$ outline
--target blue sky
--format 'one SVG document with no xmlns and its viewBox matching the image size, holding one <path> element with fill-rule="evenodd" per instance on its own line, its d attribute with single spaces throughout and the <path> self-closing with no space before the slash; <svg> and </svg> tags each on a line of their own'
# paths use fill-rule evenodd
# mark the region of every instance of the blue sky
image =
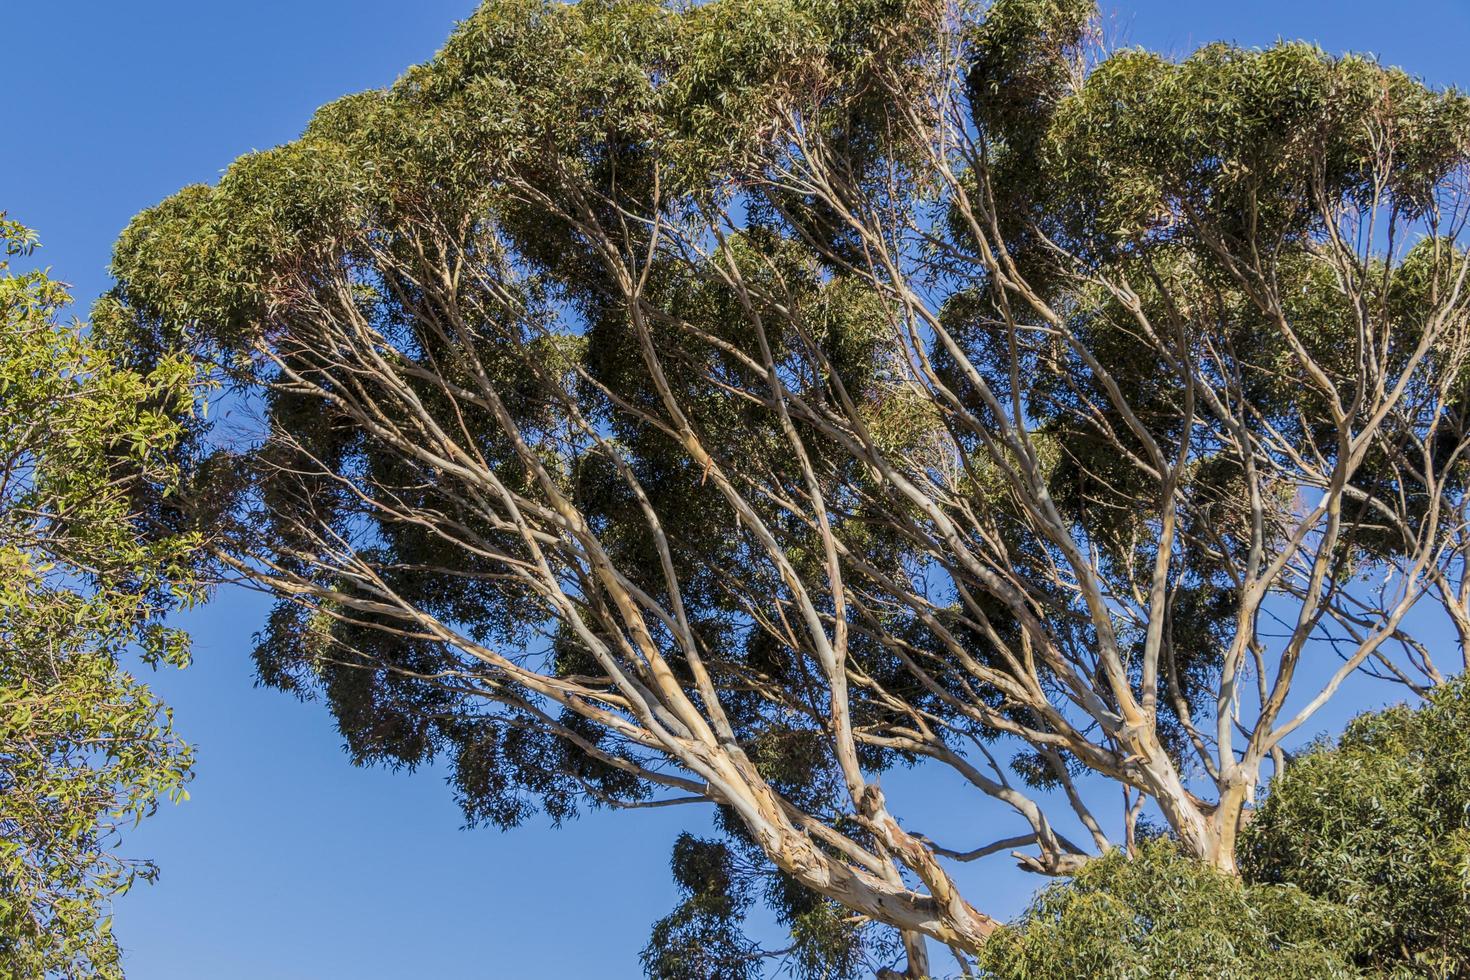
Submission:
<svg viewBox="0 0 1470 980">
<path fill-rule="evenodd" d="M 132 980 L 372 980 L 392 978 L 635 978 L 649 925 L 676 900 L 665 870 L 672 836 L 703 815 L 664 811 L 589 815 L 556 831 L 540 822 L 513 832 L 464 831 L 441 774 L 353 770 L 324 709 L 253 687 L 248 647 L 266 606 L 256 597 L 227 593 L 185 621 L 196 634 L 196 665 L 153 678 L 200 757 L 191 802 L 164 810 L 130 837 L 128 850 L 158 859 L 164 877 L 120 902 L 116 917 Z M 194 0 L 7 0 L 5 26 L 0 208 L 41 231 L 43 258 L 84 303 L 105 288 L 109 245 L 131 215 L 190 182 L 212 181 L 237 155 L 294 138 L 317 106 L 348 92 L 386 84 L 410 64 L 430 56 L 474 0 L 257 0 L 251 4 Z M 1108 4 L 1110 36 L 1177 55 L 1220 37 L 1255 46 L 1282 37 L 1312 39 L 1330 50 L 1370 50 L 1436 84 L 1469 84 L 1470 0 L 1273 0 L 1199 3 L 1142 0 Z M 980 888 L 988 911 L 1014 912 L 1035 882 L 1003 867 Z M 967 814 L 950 811 L 935 818 L 963 830 Z M 889 794 L 925 788 L 898 781 Z"/>
</svg>

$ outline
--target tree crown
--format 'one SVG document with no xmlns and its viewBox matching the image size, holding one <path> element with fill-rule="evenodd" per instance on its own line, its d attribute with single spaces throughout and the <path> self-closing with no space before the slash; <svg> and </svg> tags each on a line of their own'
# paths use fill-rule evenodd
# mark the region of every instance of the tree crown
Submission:
<svg viewBox="0 0 1470 980">
<path fill-rule="evenodd" d="M 281 596 L 256 653 L 266 681 L 326 694 L 356 759 L 411 765 L 446 753 L 469 819 L 511 826 L 540 807 L 559 820 L 582 806 L 715 802 L 731 848 L 787 915 L 833 901 L 860 925 L 824 947 L 834 963 L 898 930 L 919 976 L 925 935 L 973 956 L 996 924 L 961 894 L 947 862 L 1014 849 L 1026 867 L 1057 875 L 1134 839 L 1138 814 L 1153 807 L 1187 852 L 1229 872 L 1242 815 L 1289 740 L 1354 670 L 1370 669 L 1422 692 L 1445 678 L 1405 617 L 1427 595 L 1470 631 L 1463 581 L 1466 324 L 1463 185 L 1470 103 L 1370 61 L 1291 43 L 1256 52 L 1215 44 L 1177 63 L 1136 50 L 1090 56 L 1090 3 L 1000 0 L 984 10 L 914 1 L 726 0 L 698 6 L 511 0 L 483 4 L 438 55 L 390 88 L 333 102 L 294 143 L 240 159 L 215 187 L 193 186 L 137 218 L 117 245 L 121 336 L 145 353 L 192 347 L 259 396 L 259 441 L 216 451 L 195 470 L 194 520 L 221 525 L 219 567 Z M 977 847 L 931 841 L 891 811 L 876 774 L 913 763 L 950 769 L 1017 821 Z M 660 928 L 704 937 L 752 892 L 729 891 L 712 907 L 693 885 L 686 911 Z M 1091 785 L 1123 786 L 1124 812 L 1100 819 Z"/>
</svg>

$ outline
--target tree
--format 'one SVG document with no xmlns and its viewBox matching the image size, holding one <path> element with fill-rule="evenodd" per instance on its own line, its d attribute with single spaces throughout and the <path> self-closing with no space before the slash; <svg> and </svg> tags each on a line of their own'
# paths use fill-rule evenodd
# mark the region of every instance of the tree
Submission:
<svg viewBox="0 0 1470 980">
<path fill-rule="evenodd" d="M 1268 797 L 1248 829 L 1243 850 L 1243 870 L 1249 879 L 1264 883 L 1292 882 L 1310 894 L 1352 910 L 1363 924 L 1365 936 L 1360 956 L 1365 967 L 1401 963 L 1406 975 L 1451 978 L 1470 972 L 1470 692 L 1462 679 L 1435 690 L 1422 708 L 1402 706 L 1358 717 L 1335 744 L 1321 743 L 1272 783 Z"/>
<path fill-rule="evenodd" d="M 191 753 L 170 730 L 167 708 L 120 664 L 126 652 L 139 649 L 145 662 L 182 664 L 188 656 L 185 636 L 162 622 L 167 611 L 196 597 L 188 565 L 193 535 L 156 536 L 144 512 L 178 477 L 170 455 L 181 433 L 175 418 L 193 407 L 193 372 L 187 357 L 167 356 L 145 374 L 117 367 L 88 330 L 59 322 L 59 312 L 71 301 L 63 286 L 42 272 L 11 273 L 8 260 L 32 253 L 34 234 L 0 215 L 0 591 L 0 973 L 9 978 L 121 977 L 108 902 L 137 879 L 154 877 L 153 866 L 117 855 L 118 830 L 153 811 L 161 797 L 182 797 Z"/>
<path fill-rule="evenodd" d="M 1116 851 L 1085 866 L 1073 880 L 1044 889 L 1020 921 L 997 932 L 980 952 L 981 975 L 1011 980 L 1050 980 L 1062 977 L 1084 977 L 1108 980 L 1142 977 L 1206 977 L 1241 980 L 1270 976 L 1293 980 L 1361 977 L 1349 957 L 1360 941 L 1352 911 L 1328 901 L 1314 900 L 1290 885 L 1246 885 L 1180 853 L 1172 842 L 1157 839 L 1142 843 L 1131 858 Z"/>
<path fill-rule="evenodd" d="M 202 449 L 185 518 L 220 528 L 219 568 L 280 597 L 256 653 L 264 681 L 326 697 L 358 762 L 449 758 L 468 819 L 510 827 L 540 807 L 558 821 L 583 807 L 714 803 L 723 837 L 675 855 L 689 901 L 659 928 L 748 961 L 740 911 L 762 893 L 807 945 L 813 972 L 840 976 L 899 936 L 913 977 L 927 973 L 926 936 L 969 961 L 998 924 L 956 885 L 952 863 L 1010 851 L 1036 872 L 1065 875 L 1134 840 L 1140 814 L 1157 814 L 1189 857 L 1234 875 L 1237 837 L 1260 784 L 1287 764 L 1285 745 L 1356 670 L 1429 691 L 1447 676 L 1412 628 L 1415 607 L 1453 617 L 1464 594 L 1466 274 L 1464 235 L 1470 102 L 1361 57 L 1332 57 L 1301 43 L 1254 51 L 1214 44 L 1177 63 L 1136 49 L 1095 57 L 1086 0 L 998 0 L 986 10 L 925 0 L 720 0 L 702 5 L 491 0 L 458 28 L 439 55 L 392 86 L 325 106 L 297 142 L 239 159 L 215 187 L 193 186 L 136 218 L 116 246 L 117 293 L 139 351 L 194 350 L 261 407 L 254 437 Z M 976 790 L 983 840 L 939 842 L 923 835 L 927 811 L 890 807 L 878 774 L 898 764 L 946 769 Z M 662 976 L 712 975 L 673 956 Z"/>
</svg>

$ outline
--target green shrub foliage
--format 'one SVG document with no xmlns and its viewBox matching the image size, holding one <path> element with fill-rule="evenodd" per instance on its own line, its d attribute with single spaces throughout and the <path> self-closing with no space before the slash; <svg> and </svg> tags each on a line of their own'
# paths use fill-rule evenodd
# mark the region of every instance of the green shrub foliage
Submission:
<svg viewBox="0 0 1470 980">
<path fill-rule="evenodd" d="M 981 975 L 999 980 L 1055 980 L 1084 977 L 1099 980 L 1140 980 L 1158 978 L 1211 978 L 1215 980 L 1327 980 L 1359 976 L 1350 959 L 1356 940 L 1356 925 L 1347 909 L 1309 897 L 1294 887 L 1274 884 L 1247 885 L 1180 853 L 1175 843 L 1162 838 L 1143 843 L 1132 859 L 1117 851 L 1086 866 L 1075 879 L 1046 888 L 1017 922 L 1002 929 L 987 942 L 980 958 Z"/>
<path fill-rule="evenodd" d="M 1359 959 L 1366 968 L 1403 970 L 1406 975 L 1452 978 L 1470 975 L 1470 686 L 1462 678 L 1431 693 L 1423 708 L 1401 706 L 1358 717 L 1335 743 L 1322 743 L 1296 761 L 1270 786 L 1270 793 L 1243 839 L 1242 866 L 1248 879 L 1262 883 L 1290 882 L 1310 894 L 1351 908 L 1360 921 L 1366 937 Z"/>
</svg>

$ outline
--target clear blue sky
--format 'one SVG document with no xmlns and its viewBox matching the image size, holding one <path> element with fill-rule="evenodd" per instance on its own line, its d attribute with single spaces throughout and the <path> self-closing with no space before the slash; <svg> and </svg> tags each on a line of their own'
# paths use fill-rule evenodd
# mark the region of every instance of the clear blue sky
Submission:
<svg viewBox="0 0 1470 980">
<path fill-rule="evenodd" d="M 704 825 L 702 814 L 665 811 L 590 815 L 557 831 L 540 822 L 510 833 L 465 832 L 440 774 L 353 770 L 324 709 L 253 687 L 248 648 L 265 606 L 249 595 L 227 594 L 185 622 L 196 633 L 196 666 L 153 679 L 175 709 L 178 728 L 199 747 L 198 774 L 189 803 L 166 809 L 129 838 L 129 852 L 153 856 L 163 865 L 163 880 L 122 900 L 116 917 L 132 980 L 385 980 L 401 978 L 634 978 L 649 925 L 675 902 L 666 872 L 669 843 L 683 824 Z M 212 181 L 237 155 L 294 138 L 317 106 L 351 91 L 387 84 L 409 64 L 430 56 L 475 0 L 9 0 L 3 4 L 5 69 L 0 136 L 0 207 L 42 232 L 45 259 L 85 303 L 105 288 L 109 245 L 131 215 L 190 182 Z M 1281 37 L 1313 39 L 1330 50 L 1368 50 L 1435 83 L 1470 85 L 1470 0 L 1247 0 L 1106 2 L 1113 37 L 1178 55 L 1221 37 L 1256 46 Z M 981 890 L 989 911 L 1014 912 L 1035 882 L 1003 868 Z M 967 815 L 951 811 L 944 822 L 963 830 Z"/>
</svg>

